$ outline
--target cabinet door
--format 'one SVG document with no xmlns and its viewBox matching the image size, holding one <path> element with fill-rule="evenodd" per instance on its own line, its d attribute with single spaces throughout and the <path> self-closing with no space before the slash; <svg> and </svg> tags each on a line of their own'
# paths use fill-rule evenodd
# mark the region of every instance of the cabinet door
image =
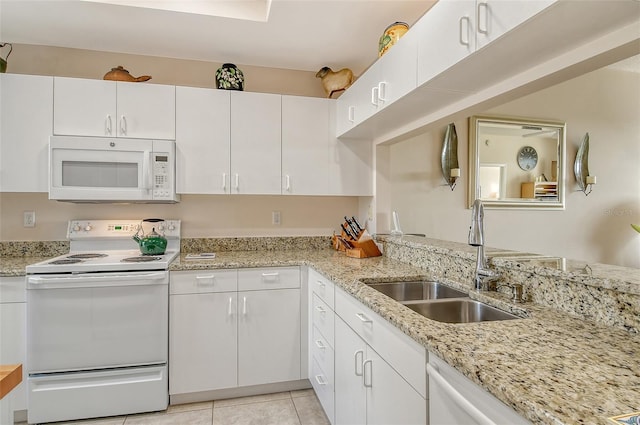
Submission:
<svg viewBox="0 0 640 425">
<path fill-rule="evenodd" d="M 118 137 L 144 138 L 155 139 L 175 140 L 175 86 L 140 83 L 117 82 L 117 109 Z"/>
<path fill-rule="evenodd" d="M 238 194 L 281 194 L 281 96 L 272 94 L 241 92 L 231 92 L 231 173 L 232 180 L 231 193 Z"/>
<path fill-rule="evenodd" d="M 337 136 L 340 136 L 364 121 L 376 112 L 378 107 L 378 85 L 380 81 L 379 77 L 380 73 L 376 66 L 376 62 L 351 85 L 347 90 L 337 101 L 338 106 L 337 127 Z"/>
<path fill-rule="evenodd" d="M 342 140 L 335 137 L 330 138 L 329 153 L 329 195 L 335 195 L 358 196 L 373 196 L 373 171 L 372 167 L 373 149 L 373 144 L 367 140 Z M 336 119 L 330 119 L 330 128 L 331 134 L 335 134 L 333 125 L 336 123 Z M 332 104 L 330 108 L 331 118 L 336 112 L 337 104 Z"/>
<path fill-rule="evenodd" d="M 0 277 L 0 364 L 23 364 L 23 370 L 22 383 L 15 387 L 6 398 L 10 398 L 9 408 L 11 409 L 9 416 L 13 419 L 13 411 L 27 410 L 27 395 L 26 380 L 27 376 L 26 357 L 26 294 L 24 277 Z"/>
<path fill-rule="evenodd" d="M 416 31 L 418 36 L 417 59 L 417 86 L 422 85 L 475 51 L 476 42 L 475 31 L 475 0 L 460 0 L 458 1 L 441 1 L 436 3 L 414 26 L 410 31 Z"/>
<path fill-rule="evenodd" d="M 282 194 L 311 195 L 326 195 L 328 191 L 328 179 L 329 145 L 330 136 L 329 129 L 329 104 L 336 102 L 326 99 L 292 96 L 282 96 Z"/>
<path fill-rule="evenodd" d="M 117 133 L 117 117 L 116 102 L 117 96 L 116 83 L 112 81 L 59 77 L 54 77 L 54 88 L 53 129 L 55 135 L 76 135 L 83 136 L 116 137 Z"/>
<path fill-rule="evenodd" d="M 169 363 L 169 394 L 177 394 L 237 387 L 237 294 L 233 292 L 175 295 L 170 296 Z"/>
<path fill-rule="evenodd" d="M 409 31 L 378 61 L 381 62 L 381 75 L 378 90 L 378 109 L 381 109 L 391 104 L 416 88 L 417 80 L 417 56 L 418 34 L 416 31 Z"/>
<path fill-rule="evenodd" d="M 477 50 L 490 43 L 557 1 L 555 0 L 538 0 L 534 1 L 524 0 L 478 0 L 476 6 Z"/>
<path fill-rule="evenodd" d="M 427 423 L 427 400 L 420 395 L 384 360 L 371 348 L 367 347 L 366 358 L 363 365 L 364 373 L 364 383 L 367 393 L 367 425 L 385 425 L 393 423 L 409 425 L 411 424 L 422 425 Z"/>
<path fill-rule="evenodd" d="M 48 192 L 48 171 L 49 167 L 48 152 L 49 137 L 52 133 L 53 99 L 53 77 L 10 74 L 0 74 L 0 117 L 1 121 L 0 136 L 0 192 Z"/>
<path fill-rule="evenodd" d="M 176 168 L 178 193 L 209 194 L 221 194 L 230 193 L 230 91 L 187 87 L 176 87 L 176 139 L 177 159 Z"/>
<path fill-rule="evenodd" d="M 278 289 L 274 290 L 244 291 L 238 293 L 238 386 L 246 386 L 295 380 L 299 380 L 301 376 L 300 297 L 300 289 Z"/>
<path fill-rule="evenodd" d="M 336 316 L 335 321 L 335 416 L 335 424 L 367 424 L 367 404 L 366 397 L 367 393 L 363 381 L 363 364 L 366 352 L 366 344 L 343 320 Z M 399 423 L 394 420 L 388 423 Z"/>
</svg>

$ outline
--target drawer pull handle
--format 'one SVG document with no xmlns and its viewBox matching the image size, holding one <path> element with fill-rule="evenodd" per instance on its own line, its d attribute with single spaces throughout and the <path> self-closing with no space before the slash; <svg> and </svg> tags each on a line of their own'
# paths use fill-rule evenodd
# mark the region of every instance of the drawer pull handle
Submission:
<svg viewBox="0 0 640 425">
<path fill-rule="evenodd" d="M 326 347 L 321 340 L 316 340 L 315 343 L 318 348 L 323 350 L 327 348 Z"/>
<path fill-rule="evenodd" d="M 320 287 L 325 288 L 325 286 L 326 286 L 324 282 L 320 280 L 317 280 L 316 282 Z"/>
<path fill-rule="evenodd" d="M 277 272 L 273 272 L 275 273 L 262 273 L 262 277 L 264 281 L 265 280 L 274 281 L 279 279 L 279 273 Z"/>
<path fill-rule="evenodd" d="M 356 316 L 364 323 L 372 323 L 372 320 L 367 317 L 364 313 L 356 313 Z"/>
<path fill-rule="evenodd" d="M 354 371 L 356 376 L 362 376 L 363 374 L 363 368 L 364 351 L 362 350 L 357 350 L 354 354 L 355 365 L 354 366 Z M 358 357 L 361 356 L 361 360 L 359 362 Z M 358 371 L 359 367 L 360 365 L 360 371 Z"/>
<path fill-rule="evenodd" d="M 243 316 L 246 316 L 247 312 L 247 300 L 246 296 L 244 297 L 243 298 Z"/>
<path fill-rule="evenodd" d="M 234 298 L 230 297 L 229 296 L 228 312 L 228 316 L 231 317 L 232 315 L 232 299 Z"/>
<path fill-rule="evenodd" d="M 363 383 L 365 387 L 371 388 L 372 386 L 372 365 L 373 359 L 369 359 L 363 362 Z M 368 369 L 369 373 L 367 373 L 367 364 L 370 365 Z M 369 377 L 368 381 L 367 379 L 367 374 Z"/>
<path fill-rule="evenodd" d="M 461 45 L 468 46 L 470 45 L 469 31 L 470 25 L 470 18 L 467 16 L 462 16 L 459 21 L 459 41 Z"/>
<path fill-rule="evenodd" d="M 197 276 L 196 275 L 196 280 L 198 284 L 205 283 L 214 283 L 215 277 L 215 275 L 211 274 L 213 275 Z"/>
<path fill-rule="evenodd" d="M 322 314 L 326 313 L 326 310 L 321 306 L 316 306 L 316 310 Z"/>
<path fill-rule="evenodd" d="M 315 379 L 319 385 L 327 385 L 327 383 L 323 376 L 321 375 L 317 375 L 316 374 Z"/>
</svg>

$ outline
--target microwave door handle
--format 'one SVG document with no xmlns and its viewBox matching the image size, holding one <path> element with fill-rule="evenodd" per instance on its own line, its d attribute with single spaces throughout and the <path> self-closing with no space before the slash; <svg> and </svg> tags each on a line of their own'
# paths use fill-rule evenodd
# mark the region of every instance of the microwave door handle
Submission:
<svg viewBox="0 0 640 425">
<path fill-rule="evenodd" d="M 145 151 L 144 154 L 143 165 L 144 179 L 143 188 L 148 194 L 152 187 L 152 180 L 153 170 L 151 166 L 150 166 L 153 153 L 149 151 Z"/>
</svg>

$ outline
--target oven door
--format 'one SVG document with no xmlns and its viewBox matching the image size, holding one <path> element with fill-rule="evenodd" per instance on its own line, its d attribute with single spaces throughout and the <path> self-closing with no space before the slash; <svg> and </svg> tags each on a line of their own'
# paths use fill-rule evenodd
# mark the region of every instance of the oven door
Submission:
<svg viewBox="0 0 640 425">
<path fill-rule="evenodd" d="M 27 365 L 29 374 L 69 371 L 89 370 L 140 365 L 163 364 L 167 362 L 168 342 L 168 271 L 150 271 L 144 272 L 63 274 L 57 275 L 27 275 Z"/>
<path fill-rule="evenodd" d="M 49 199 L 75 201 L 99 201 L 103 200 L 132 201 L 151 200 L 153 187 L 151 162 L 153 146 L 153 140 L 76 137 L 68 136 L 51 136 L 50 141 L 50 164 Z"/>
</svg>

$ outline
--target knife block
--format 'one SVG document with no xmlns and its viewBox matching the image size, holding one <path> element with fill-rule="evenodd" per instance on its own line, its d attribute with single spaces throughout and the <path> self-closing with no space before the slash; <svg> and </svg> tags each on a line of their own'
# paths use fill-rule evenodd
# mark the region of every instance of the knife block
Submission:
<svg viewBox="0 0 640 425">
<path fill-rule="evenodd" d="M 365 258 L 381 256 L 382 254 L 373 240 L 364 229 L 358 235 L 358 239 L 354 240 L 343 231 L 340 236 L 347 241 L 348 241 L 352 248 L 347 248 L 340 242 L 336 236 L 333 237 L 332 241 L 334 249 L 345 252 L 348 257 L 357 258 Z"/>
</svg>

